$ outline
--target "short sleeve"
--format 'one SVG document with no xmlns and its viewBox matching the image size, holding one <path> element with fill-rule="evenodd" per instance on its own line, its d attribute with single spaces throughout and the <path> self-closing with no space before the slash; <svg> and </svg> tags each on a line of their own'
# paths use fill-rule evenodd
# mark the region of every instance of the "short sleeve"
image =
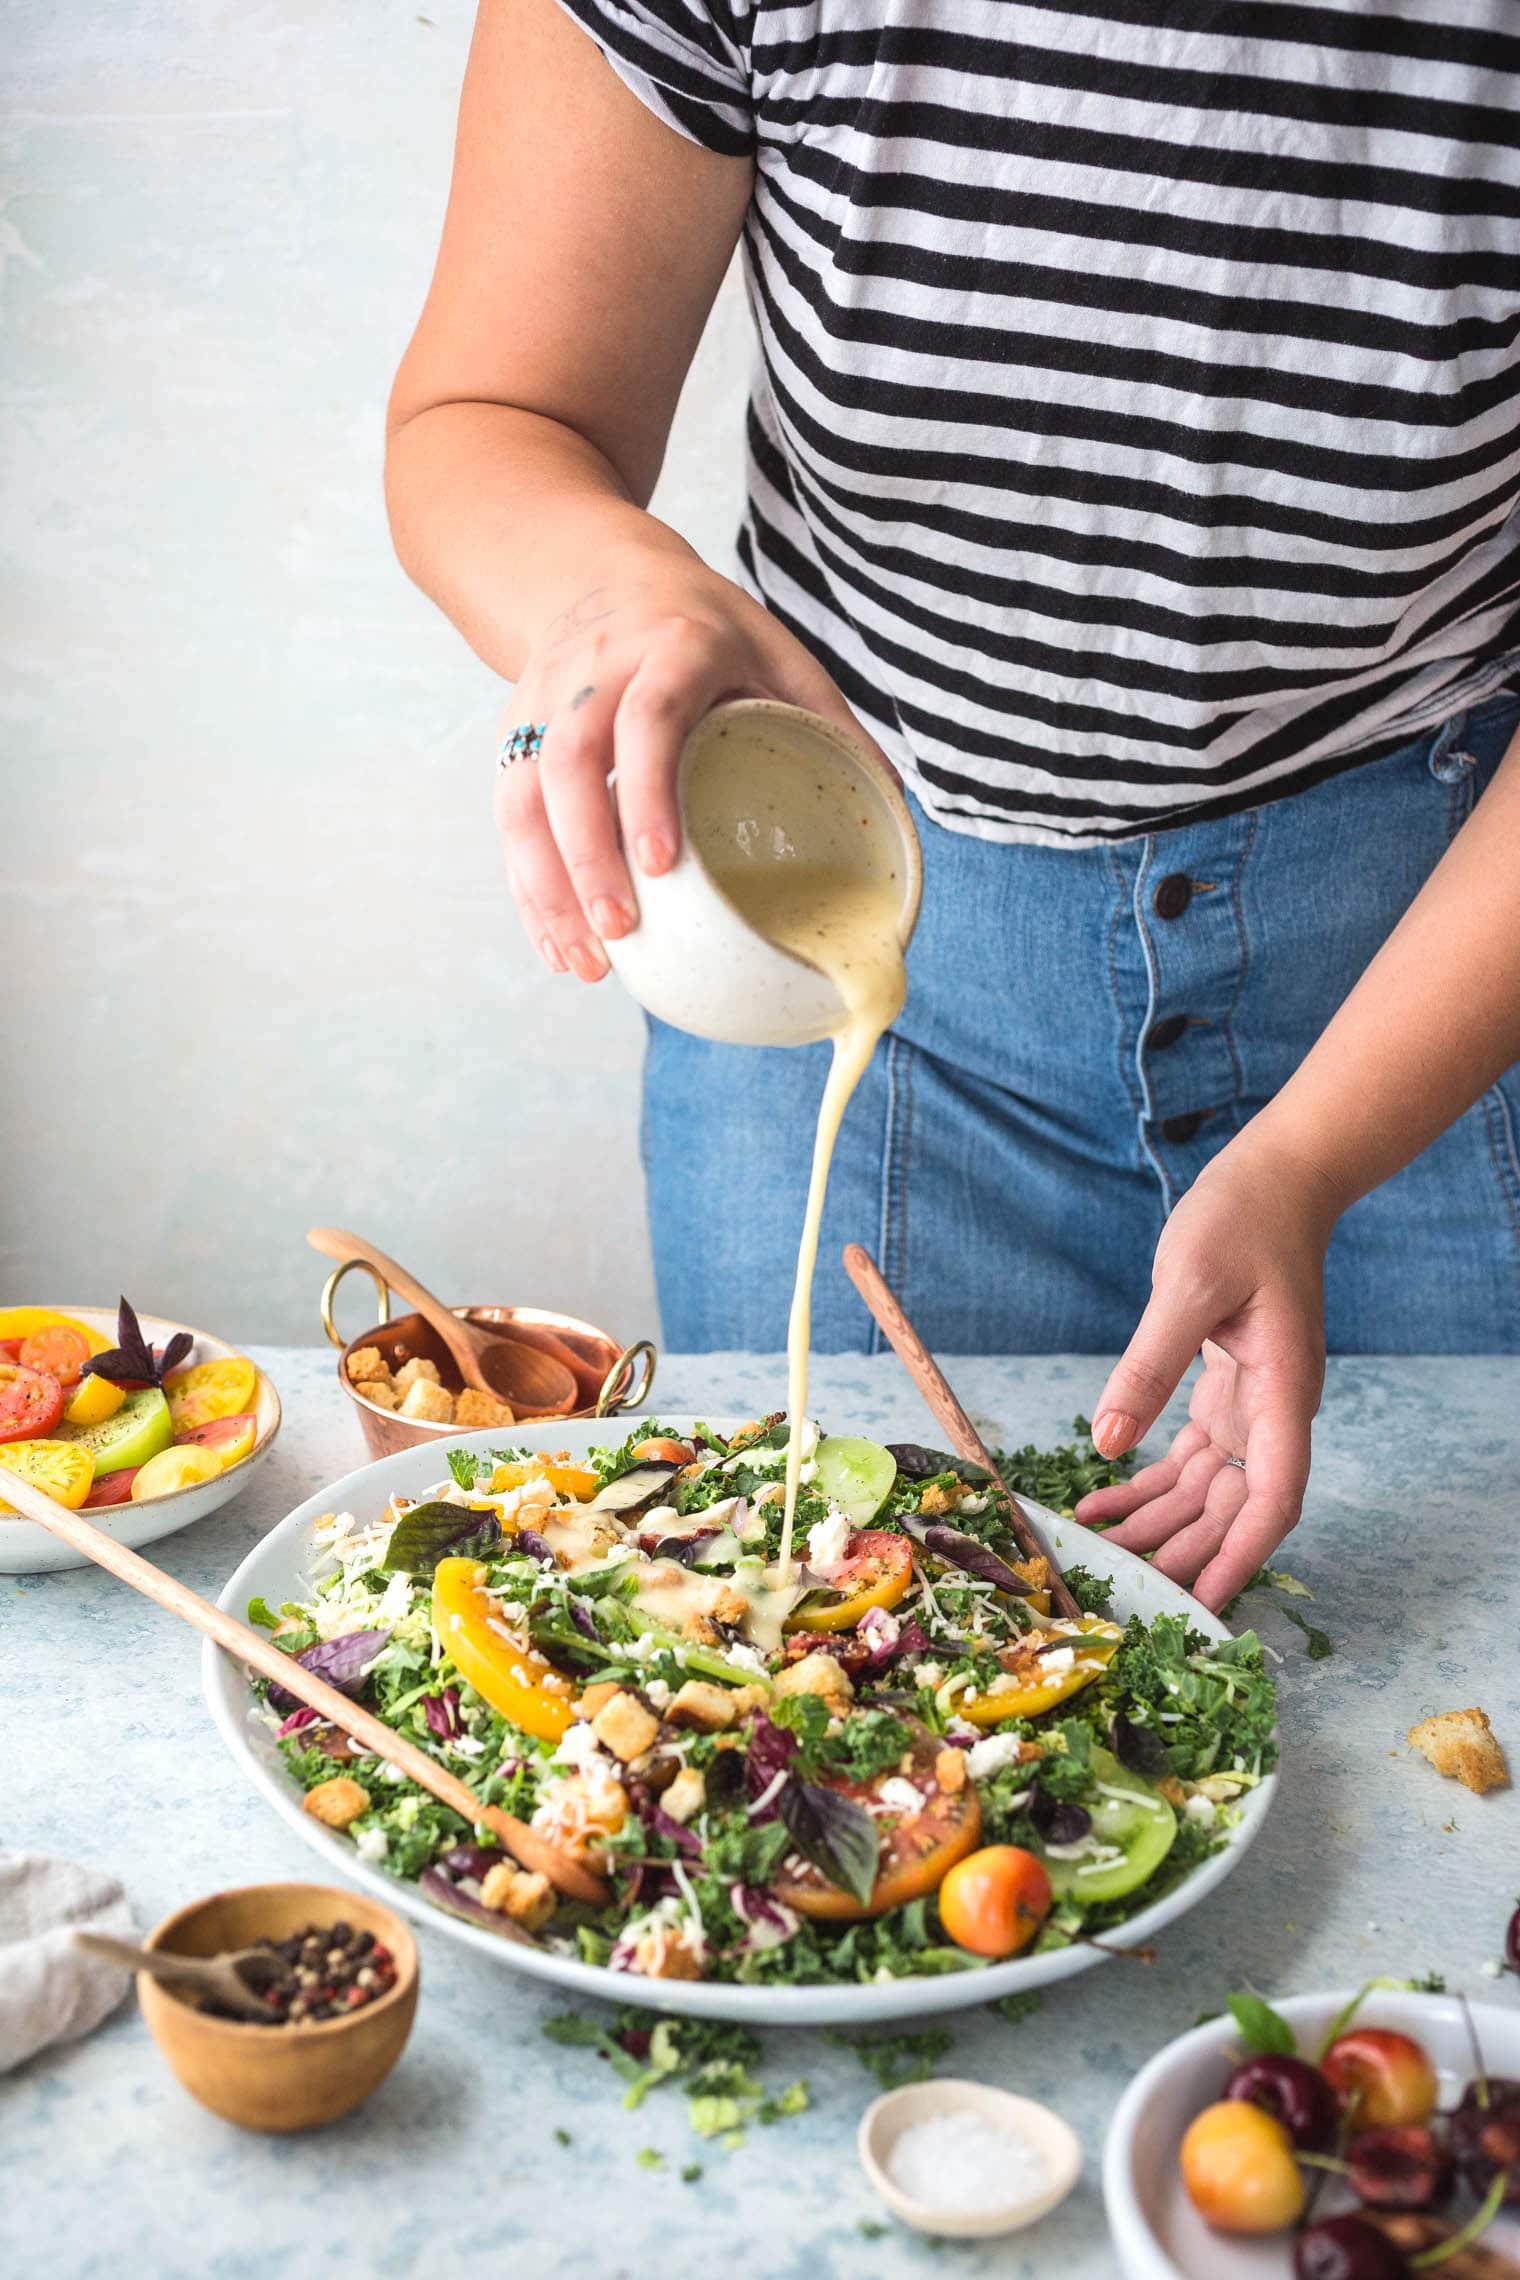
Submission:
<svg viewBox="0 0 1520 2280">
<path fill-rule="evenodd" d="M 749 63 L 742 23 L 721 0 L 558 0 L 564 11 L 590 35 L 620 78 L 649 109 L 687 139 L 727 156 L 748 156 L 755 143 Z"/>
</svg>

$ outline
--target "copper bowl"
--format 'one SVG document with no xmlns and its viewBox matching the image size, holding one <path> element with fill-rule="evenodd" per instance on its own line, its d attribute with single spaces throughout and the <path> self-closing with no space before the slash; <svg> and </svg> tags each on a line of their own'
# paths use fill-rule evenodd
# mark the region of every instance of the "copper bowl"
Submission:
<svg viewBox="0 0 1520 2280">
<path fill-rule="evenodd" d="M 412 1357 L 423 1356 L 438 1366 L 442 1385 L 456 1395 L 461 1389 L 458 1373 L 436 1333 L 415 1312 L 391 1318 L 389 1289 L 366 1261 L 350 1260 L 335 1268 L 322 1289 L 321 1316 L 329 1341 L 341 1349 L 337 1372 L 342 1389 L 355 1408 L 370 1453 L 377 1458 L 430 1441 L 458 1439 L 462 1429 L 451 1423 L 402 1417 L 367 1400 L 348 1376 L 348 1358 L 362 1347 L 378 1347 L 393 1373 Z M 461 1318 L 541 1348 L 569 1367 L 576 1381 L 577 1404 L 562 1414 L 570 1418 L 607 1417 L 639 1408 L 649 1396 L 656 1363 L 656 1347 L 646 1338 L 623 1348 L 609 1334 L 577 1318 L 546 1309 L 477 1305 L 452 1308 Z M 332 1315 L 338 1285 L 355 1266 L 370 1275 L 379 1292 L 381 1314 L 379 1322 L 345 1343 Z"/>
</svg>

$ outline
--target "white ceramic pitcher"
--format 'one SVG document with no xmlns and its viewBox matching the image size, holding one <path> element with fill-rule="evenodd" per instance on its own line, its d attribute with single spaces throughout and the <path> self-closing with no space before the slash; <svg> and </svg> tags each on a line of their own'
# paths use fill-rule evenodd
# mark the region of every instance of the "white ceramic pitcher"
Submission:
<svg viewBox="0 0 1520 2280">
<path fill-rule="evenodd" d="M 740 700 L 716 708 L 694 727 L 681 754 L 677 788 L 683 835 L 680 857 L 669 872 L 651 879 L 630 866 L 640 913 L 634 931 L 605 945 L 612 965 L 631 994 L 658 1019 L 716 1041 L 761 1045 L 801 1045 L 835 1034 L 844 1010 L 836 988 L 817 969 L 768 941 L 747 922 L 715 878 L 713 864 L 803 861 L 866 870 L 901 886 L 898 938 L 905 949 L 917 919 L 922 887 L 921 853 L 914 825 L 897 780 L 863 741 L 807 710 L 770 700 Z"/>
</svg>

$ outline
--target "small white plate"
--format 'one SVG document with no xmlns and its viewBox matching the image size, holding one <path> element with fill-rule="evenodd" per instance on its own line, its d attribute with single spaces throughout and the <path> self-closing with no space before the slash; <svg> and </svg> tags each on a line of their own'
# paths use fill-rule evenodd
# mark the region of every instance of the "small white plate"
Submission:
<svg viewBox="0 0 1520 2280">
<path fill-rule="evenodd" d="M 245 1459 L 221 1475 L 148 1500 L 93 1508 L 85 1515 L 99 1530 L 128 1547 L 140 1547 L 201 1519 L 237 1494 L 269 1451 L 279 1429 L 282 1408 L 274 1387 L 261 1370 L 257 1375 L 253 1407 L 257 1423 L 255 1446 Z M 28 1573 L 87 1567 L 91 1562 L 36 1523 L 14 1515 L 0 1514 L 0 1573 Z M 49 1310 L 68 1315 L 116 1343 L 117 1310 L 48 1303 Z M 194 1344 L 184 1366 L 238 1356 L 241 1350 L 203 1332 L 190 1329 Z M 186 1325 L 149 1315 L 138 1316 L 148 1343 L 161 1347 Z"/>
<path fill-rule="evenodd" d="M 1050 2213 L 1073 2190 L 1082 2169 L 1082 2145 L 1071 2125 L 1046 2106 L 1013 2093 L 967 2079 L 937 2078 L 893 2090 L 872 2102 L 861 2119 L 857 2140 L 859 2156 L 869 2182 L 888 2208 L 905 2223 L 938 2237 L 990 2238 L 1021 2229 Z M 1036 2191 L 1015 2195 L 999 2206 L 963 2211 L 917 2201 L 904 2192 L 890 2177 L 891 2155 L 899 2136 L 914 2124 L 942 2117 L 976 2117 L 1030 2144 L 1044 2155 L 1047 2181 Z"/>
<path fill-rule="evenodd" d="M 1105 2148 L 1103 2182 L 1105 2205 L 1125 2280 L 1292 2280 L 1292 2233 L 1245 2240 L 1211 2230 L 1194 2209 L 1180 2181 L 1179 2152 L 1182 2136 L 1197 2113 L 1220 2097 L 1242 2045 L 1233 2018 L 1227 2015 L 1190 2031 L 1164 2047 L 1131 2082 L 1114 2116 Z M 1460 2006 L 1454 1997 L 1381 1991 L 1369 1995 L 1357 2015 L 1357 2024 L 1401 2031 L 1423 2044 L 1440 2078 L 1442 2107 L 1455 2104 L 1474 2067 Z M 1520 2008 L 1474 2003 L 1470 2007 L 1486 2069 L 1495 2076 L 1520 2076 Z M 1273 2005 L 1294 2027 L 1301 2054 L 1312 2056 L 1324 2032 L 1355 1991 L 1289 1998 Z M 1506 2216 L 1484 2237 L 1495 2250 L 1520 2251 L 1520 2221 Z M 1356 2206 L 1351 2196 L 1331 2189 L 1323 2195 L 1319 2212 L 1328 2215 Z"/>
<path fill-rule="evenodd" d="M 1079 1944 L 959 1972 L 878 1982 L 769 1987 L 641 1978 L 510 1941 L 437 1908 L 411 1882 L 401 1882 L 360 1860 L 351 1842 L 313 1820 L 285 1766 L 269 1723 L 258 1715 L 244 1668 L 208 1641 L 202 1653 L 202 1683 L 215 1723 L 240 1770 L 334 1873 L 505 1967 L 598 1999 L 642 2004 L 671 2012 L 774 2025 L 877 2022 L 973 2006 L 1083 1972 L 1107 1960 L 1099 1947 Z M 447 1448 L 487 1450 L 504 1444 L 582 1457 L 590 1448 L 621 1439 L 632 1425 L 594 1419 L 554 1421 L 470 1434 L 407 1449 L 348 1473 L 305 1500 L 248 1554 L 220 1596 L 219 1604 L 242 1620 L 256 1594 L 272 1605 L 310 1596 L 313 1526 L 325 1513 L 351 1511 L 362 1519 L 382 1513 L 393 1493 L 414 1498 L 448 1475 Z M 1026 1503 L 1058 1558 L 1112 1579 L 1117 1617 L 1183 1614 L 1194 1628 L 1214 1639 L 1230 1636 L 1226 1626 L 1167 1578 L 1097 1534 Z M 1126 1921 L 1125 1938 L 1141 1945 L 1204 1900 L 1236 1868 L 1269 1811 L 1278 1778 L 1274 1773 L 1241 1800 L 1241 1817 L 1224 1848 L 1168 1894 Z M 662 1415 L 661 1423 L 675 1434 L 690 1431 L 697 1420 Z M 732 1433 L 741 1421 L 713 1419 L 713 1430 Z"/>
</svg>

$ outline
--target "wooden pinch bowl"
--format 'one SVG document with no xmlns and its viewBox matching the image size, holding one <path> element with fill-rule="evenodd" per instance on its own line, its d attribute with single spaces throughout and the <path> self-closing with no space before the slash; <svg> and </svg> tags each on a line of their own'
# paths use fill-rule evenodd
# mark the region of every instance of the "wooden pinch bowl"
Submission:
<svg viewBox="0 0 1520 2280">
<path fill-rule="evenodd" d="M 565 1414 L 577 1418 L 608 1416 L 638 1409 L 648 1397 L 656 1360 L 653 1344 L 643 1339 L 626 1348 L 604 1331 L 577 1318 L 551 1310 L 524 1307 L 473 1305 L 450 1309 L 469 1322 L 506 1333 L 519 1342 L 539 1347 L 567 1366 L 576 1380 L 577 1404 Z M 439 1368 L 440 1381 L 452 1394 L 460 1392 L 460 1381 L 440 1338 L 417 1313 L 389 1316 L 389 1293 L 381 1286 L 382 1319 L 345 1343 L 333 1320 L 333 1298 L 349 1267 L 340 1265 L 329 1278 L 322 1294 L 322 1321 L 331 1344 L 340 1347 L 337 1377 L 356 1413 L 371 1457 L 385 1457 L 432 1440 L 457 1440 L 462 1429 L 452 1423 L 409 1418 L 369 1402 L 348 1374 L 348 1359 L 361 1348 L 378 1347 L 392 1373 L 413 1357 L 426 1357 Z M 522 1412 L 521 1422 L 536 1421 Z"/>
<path fill-rule="evenodd" d="M 183 2087 L 204 2106 L 240 2127 L 280 2134 L 319 2128 L 356 2108 L 388 2075 L 410 2035 L 421 1977 L 415 1941 L 400 1915 L 361 1893 L 302 1883 L 273 1883 L 225 1890 L 182 1908 L 158 1925 L 143 1944 L 148 1948 L 204 1957 L 342 1921 L 371 1932 L 397 1963 L 397 1982 L 373 2002 L 334 2020 L 292 2026 L 264 2025 L 213 2016 L 144 1974 L 137 1977 L 138 2004 L 157 2045 Z"/>
</svg>

